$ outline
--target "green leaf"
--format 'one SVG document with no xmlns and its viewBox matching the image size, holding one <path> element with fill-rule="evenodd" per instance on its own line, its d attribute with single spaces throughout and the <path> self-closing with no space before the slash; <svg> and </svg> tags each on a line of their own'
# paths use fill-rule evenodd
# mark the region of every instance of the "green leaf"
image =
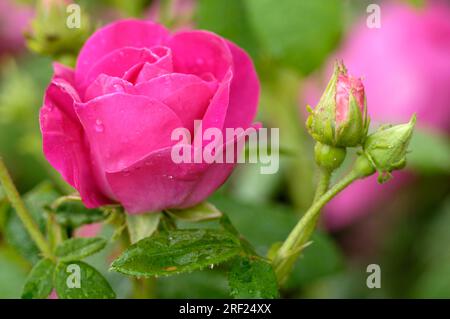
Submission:
<svg viewBox="0 0 450 319">
<path fill-rule="evenodd" d="M 161 217 L 161 213 L 149 213 L 145 214 L 132 215 L 128 214 L 126 215 L 128 231 L 129 231 L 130 241 L 133 244 L 144 238 L 151 236 L 157 229 Z"/>
<path fill-rule="evenodd" d="M 87 224 L 95 223 L 104 220 L 106 216 L 102 210 L 98 209 L 90 209 L 86 208 L 80 199 L 76 197 L 70 196 L 66 196 L 58 199 L 57 204 L 55 208 L 55 213 L 56 219 L 59 224 L 67 227 L 74 228 Z"/>
<path fill-rule="evenodd" d="M 89 265 L 80 261 L 69 263 L 62 263 L 58 264 L 54 278 L 55 286 L 58 297 L 64 299 L 114 299 L 116 295 L 104 277 L 95 269 Z"/>
<path fill-rule="evenodd" d="M 225 231 L 208 229 L 174 230 L 162 233 L 156 234 L 152 237 L 146 238 L 129 247 L 120 257 L 113 262 L 112 269 L 119 272 L 130 275 L 139 276 L 169 275 L 201 269 L 209 265 L 213 265 L 224 261 L 236 255 L 241 249 L 239 243 L 234 236 Z"/>
<path fill-rule="evenodd" d="M 275 59 L 286 65 L 294 68 L 302 74 L 307 74 L 319 66 L 336 46 L 341 35 L 343 27 L 343 2 L 339 0 L 285 0 L 281 1 L 265 0 L 245 0 L 250 23 L 262 45 Z"/>
<path fill-rule="evenodd" d="M 212 204 L 207 202 L 203 202 L 195 206 L 185 209 L 181 210 L 168 210 L 170 215 L 181 220 L 193 222 L 215 219 L 220 218 L 223 214 Z"/>
<path fill-rule="evenodd" d="M 47 298 L 50 294 L 52 290 L 53 286 L 53 276 L 55 269 L 55 263 L 48 259 L 42 259 L 34 266 L 29 275 L 24 286 L 22 294 L 22 299 L 42 299 Z"/>
<path fill-rule="evenodd" d="M 407 156 L 407 166 L 427 174 L 450 174 L 450 141 L 448 137 L 444 135 L 440 135 L 436 133 L 427 132 L 423 130 L 416 129 L 412 137 L 409 148 L 411 151 Z"/>
<path fill-rule="evenodd" d="M 222 226 L 231 232 L 237 234 L 242 234 L 256 249 L 259 255 L 266 255 L 267 251 L 271 245 L 275 242 L 284 240 L 286 236 L 296 224 L 297 218 L 293 210 L 287 206 L 281 205 L 266 204 L 262 205 L 252 204 L 244 202 L 225 196 L 216 194 L 211 199 L 214 204 L 223 212 L 226 217 L 221 219 Z"/>
<path fill-rule="evenodd" d="M 248 15 L 245 4 L 242 0 L 216 0 L 212 1 L 208 0 L 201 0 L 197 2 L 196 18 L 196 23 L 199 29 L 206 29 L 214 32 L 232 41 L 249 52 L 249 53 L 255 56 L 258 51 L 257 40 L 248 20 Z"/>
<path fill-rule="evenodd" d="M 78 260 L 82 259 L 99 251 L 105 247 L 107 243 L 106 239 L 100 238 L 71 238 L 61 243 L 56 249 L 56 256 L 59 257 L 60 261 L 66 262 L 71 261 Z"/>
<path fill-rule="evenodd" d="M 271 264 L 259 257 L 254 256 L 242 257 L 240 256 L 234 260 L 228 274 L 229 285 L 231 289 L 231 295 L 237 298 L 275 298 L 279 297 L 278 287 L 276 277 Z"/>
<path fill-rule="evenodd" d="M 18 217 L 13 208 L 10 208 L 8 214 L 5 226 L 5 235 L 8 243 L 20 252 L 19 253 L 27 259 L 34 263 L 40 260 L 39 251 L 34 242 L 30 237 L 27 231 Z M 26 206 L 30 213 L 42 232 L 45 233 L 46 229 L 46 219 L 45 221 L 46 212 L 45 208 L 49 206 L 59 195 L 52 187 L 50 183 L 44 182 L 25 194 L 23 198 Z"/>
</svg>

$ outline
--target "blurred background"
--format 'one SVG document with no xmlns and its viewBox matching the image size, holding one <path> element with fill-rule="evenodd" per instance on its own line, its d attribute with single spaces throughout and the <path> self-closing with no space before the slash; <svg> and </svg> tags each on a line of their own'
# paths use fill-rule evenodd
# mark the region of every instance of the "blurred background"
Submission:
<svg viewBox="0 0 450 319">
<path fill-rule="evenodd" d="M 305 250 L 281 296 L 288 298 L 450 298 L 450 86 L 450 2 L 445 0 L 378 1 L 346 0 L 189 0 L 155 1 L 145 0 L 123 1 L 116 0 L 76 1 L 82 12 L 82 30 L 75 35 L 42 20 L 42 14 L 52 3 L 69 1 L 26 1 L 0 0 L 0 152 L 40 228 L 45 229 L 45 206 L 57 196 L 71 191 L 44 159 L 41 148 L 38 115 L 44 92 L 52 74 L 51 63 L 56 59 L 69 65 L 74 62 L 68 53 L 77 52 L 87 36 L 98 27 L 116 19 L 132 17 L 162 21 L 173 30 L 195 28 L 211 30 L 235 42 L 251 55 L 257 68 L 262 88 L 258 118 L 266 127 L 280 127 L 281 159 L 280 173 L 273 175 L 261 175 L 256 164 L 241 165 L 225 185 L 212 197 L 212 201 L 227 214 L 243 235 L 264 255 L 273 242 L 283 240 L 311 202 L 316 178 L 312 152 L 314 143 L 305 130 L 305 105 L 315 106 L 328 80 L 333 60 L 343 59 L 350 73 L 363 78 L 373 130 L 381 124 L 406 122 L 414 112 L 418 118 L 418 127 L 411 143 L 407 167 L 386 184 L 378 185 L 375 176 L 353 184 L 326 206 L 314 243 Z M 37 250 L 8 204 L 0 187 L 0 298 L 19 298 L 26 275 L 37 258 Z M 194 298 L 229 297 L 225 275 L 220 268 L 212 270 L 158 279 L 151 287 L 155 298 Z M 126 277 L 108 272 L 108 263 L 118 251 L 113 246 L 88 260 L 106 275 L 119 297 L 133 297 L 133 287 Z M 378 264 L 381 268 L 381 289 L 369 289 L 366 285 L 368 264 Z M 351 163 L 345 163 L 336 176 L 343 174 Z M 85 228 L 78 235 L 87 237 L 91 229 Z M 101 232 L 112 232 L 106 228 Z"/>
</svg>

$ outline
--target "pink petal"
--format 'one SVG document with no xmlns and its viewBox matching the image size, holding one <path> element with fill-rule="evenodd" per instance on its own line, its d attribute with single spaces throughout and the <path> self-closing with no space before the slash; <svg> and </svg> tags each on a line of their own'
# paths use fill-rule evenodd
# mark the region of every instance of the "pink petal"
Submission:
<svg viewBox="0 0 450 319">
<path fill-rule="evenodd" d="M 195 205 L 204 200 L 227 180 L 233 169 L 235 163 L 185 163 L 175 164 L 171 157 L 172 146 L 154 152 L 125 170 L 107 173 L 107 179 L 116 197 L 125 208 L 128 213 L 136 213 L 153 212 L 169 208 L 183 208 Z M 242 136 L 226 143 L 226 146 L 235 145 Z M 192 154 L 194 146 L 188 145 L 187 147 Z M 258 128 L 259 124 L 253 127 Z"/>
<path fill-rule="evenodd" d="M 237 149 L 240 141 L 245 138 L 245 134 L 241 134 L 232 140 L 227 141 L 221 148 L 222 154 L 223 152 L 224 163 L 211 163 L 198 178 L 196 183 L 193 187 L 191 192 L 188 197 L 186 197 L 180 207 L 181 208 L 189 207 L 197 204 L 204 200 L 209 196 L 226 181 L 231 174 L 237 162 L 238 157 L 242 150 L 243 149 Z M 233 163 L 226 163 L 225 159 L 226 157 L 226 152 L 231 148 L 233 148 L 234 159 Z M 258 123 L 251 126 L 257 130 L 262 126 Z"/>
<path fill-rule="evenodd" d="M 231 83 L 229 104 L 225 123 L 224 127 L 234 128 L 239 127 L 246 128 L 250 126 L 256 115 L 260 90 L 259 80 L 252 61 L 246 52 L 231 42 L 227 42 L 233 57 L 233 78 Z"/>
<path fill-rule="evenodd" d="M 97 78 L 87 89 L 85 93 L 85 100 L 88 101 L 97 97 L 102 96 L 108 94 L 120 92 L 130 93 L 134 93 L 134 88 L 132 84 L 127 81 L 117 77 L 112 77 L 104 74 L 100 74 Z"/>
<path fill-rule="evenodd" d="M 76 111 L 84 128 L 92 150 L 104 171 L 115 171 L 124 169 L 141 159 L 153 151 L 173 144 L 177 141 L 171 141 L 171 133 L 176 128 L 182 127 L 181 121 L 173 111 L 161 102 L 142 96 L 132 95 L 121 93 L 115 93 L 99 97 L 84 104 L 76 103 Z"/>
<path fill-rule="evenodd" d="M 212 84 L 208 83 L 193 75 L 185 74 L 172 73 L 155 78 L 149 81 L 138 84 L 135 88 L 137 94 L 144 95 L 148 97 L 162 102 L 171 108 L 178 116 L 182 120 L 183 126 L 189 129 L 193 134 L 194 120 L 202 118 L 209 104 L 214 92 L 211 88 Z"/>
<path fill-rule="evenodd" d="M 74 70 L 64 65 L 57 62 L 54 62 L 53 64 L 54 78 L 61 78 L 67 81 L 68 82 L 73 86 L 74 86 Z"/>
<path fill-rule="evenodd" d="M 212 33 L 205 31 L 189 31 L 176 33 L 169 41 L 167 45 L 172 49 L 173 57 L 174 72 L 193 74 L 201 76 L 206 73 L 212 73 L 217 80 L 221 81 L 232 66 L 232 56 L 229 48 L 226 42 L 220 37 Z"/>
<path fill-rule="evenodd" d="M 219 85 L 215 94 L 202 120 L 202 132 L 211 127 L 216 128 L 223 129 L 226 118 L 227 112 L 229 106 L 230 94 L 230 90 L 232 78 L 232 72 L 233 71 L 229 70 L 224 79 Z"/>
<path fill-rule="evenodd" d="M 133 83 L 139 83 L 147 81 L 159 76 L 173 72 L 172 54 L 170 49 L 165 47 L 153 47 L 152 51 L 157 58 L 157 60 L 153 63 L 144 63 L 137 77 L 136 81 Z"/>
<path fill-rule="evenodd" d="M 81 50 L 77 60 L 76 71 L 76 77 L 77 81 L 82 81 L 92 66 L 110 52 L 124 47 L 143 48 L 148 48 L 165 43 L 169 36 L 168 31 L 162 26 L 149 21 L 131 20 L 122 20 L 108 25 L 96 31 L 87 41 Z"/>
<path fill-rule="evenodd" d="M 85 138 L 82 127 L 77 118 L 73 110 L 73 105 L 78 99 L 69 83 L 60 78 L 55 78 L 47 89 L 45 95 L 44 104 L 40 111 L 40 123 L 43 139 L 43 151 L 46 158 L 56 170 L 60 172 L 64 179 L 71 185 L 78 190 L 86 206 L 90 208 L 97 207 L 111 202 L 104 194 L 96 182 L 92 170 L 89 149 L 85 142 Z"/>
<path fill-rule="evenodd" d="M 172 207 L 179 207 L 188 195 L 190 194 L 200 175 L 207 166 L 206 164 L 178 164 L 174 163 L 171 157 L 171 147 L 152 153 L 132 166 L 122 171 L 107 173 L 107 179 L 116 197 L 125 208 L 128 213 L 137 213 L 152 212 Z"/>
<path fill-rule="evenodd" d="M 84 90 L 84 88 L 92 82 L 101 74 L 118 77 L 123 77 L 126 72 L 131 68 L 137 65 L 147 62 L 152 63 L 158 60 L 157 59 L 151 50 L 146 48 L 139 48 L 125 47 L 113 51 L 106 55 L 100 60 L 90 69 L 82 82 L 78 82 L 80 90 Z"/>
<path fill-rule="evenodd" d="M 90 238 L 88 237 L 93 237 L 97 236 L 100 232 L 102 227 L 102 223 L 94 223 L 92 224 L 88 224 L 84 225 L 79 228 L 76 229 L 74 235 L 76 237 L 85 237 Z"/>
</svg>

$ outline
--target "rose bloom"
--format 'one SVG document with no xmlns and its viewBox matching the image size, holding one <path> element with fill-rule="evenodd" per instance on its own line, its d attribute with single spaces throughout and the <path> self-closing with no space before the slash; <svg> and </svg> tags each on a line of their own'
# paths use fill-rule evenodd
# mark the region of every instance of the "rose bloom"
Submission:
<svg viewBox="0 0 450 319">
<path fill-rule="evenodd" d="M 89 38 L 81 50 L 74 70 L 59 64 L 54 64 L 54 75 L 46 91 L 40 118 L 44 154 L 53 167 L 58 170 L 66 181 L 78 190 L 86 206 L 91 208 L 114 202 L 122 203 L 128 213 L 141 213 L 170 208 L 185 208 L 201 202 L 223 183 L 231 173 L 234 165 L 226 163 L 187 163 L 175 164 L 171 158 L 171 149 L 178 141 L 171 140 L 171 133 L 178 128 L 187 128 L 194 137 L 194 120 L 202 120 L 202 129 L 217 128 L 223 131 L 227 128 L 250 128 L 256 113 L 259 94 L 259 83 L 252 61 L 242 49 L 215 34 L 205 31 L 188 31 L 171 34 L 162 26 L 149 21 L 123 20 L 100 29 Z M 237 143 L 236 138 L 225 143 Z"/>
<path fill-rule="evenodd" d="M 450 128 L 450 6 L 444 1 L 427 1 L 422 9 L 405 4 L 393 4 L 387 1 L 381 3 L 381 28 L 369 29 L 366 24 L 366 16 L 354 26 L 340 49 L 329 63 L 329 70 L 335 57 L 343 60 L 350 72 L 362 75 L 366 92 L 368 112 L 374 127 L 382 123 L 407 123 L 413 113 L 417 113 L 417 127 L 448 133 Z M 355 182 L 335 198 L 327 205 L 325 218 L 328 226 L 338 228 L 348 225 L 360 217 L 380 207 L 383 202 L 395 196 L 395 190 L 411 181 L 412 177 L 405 172 L 394 172 L 394 178 L 386 184 L 378 185 L 376 176 Z M 303 93 L 304 99 L 300 105 L 315 104 L 326 84 L 312 78 L 305 86 Z"/>
</svg>

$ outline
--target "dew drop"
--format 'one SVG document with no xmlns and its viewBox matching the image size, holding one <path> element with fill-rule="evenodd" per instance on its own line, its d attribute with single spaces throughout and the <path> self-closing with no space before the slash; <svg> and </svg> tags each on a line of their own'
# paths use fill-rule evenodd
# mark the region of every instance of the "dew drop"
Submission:
<svg viewBox="0 0 450 319">
<path fill-rule="evenodd" d="M 104 126 L 101 120 L 97 119 L 95 122 L 95 131 L 100 133 L 104 131 Z"/>
<path fill-rule="evenodd" d="M 118 84 L 114 84 L 113 87 L 116 92 L 124 92 L 124 89 L 122 85 Z"/>
</svg>

